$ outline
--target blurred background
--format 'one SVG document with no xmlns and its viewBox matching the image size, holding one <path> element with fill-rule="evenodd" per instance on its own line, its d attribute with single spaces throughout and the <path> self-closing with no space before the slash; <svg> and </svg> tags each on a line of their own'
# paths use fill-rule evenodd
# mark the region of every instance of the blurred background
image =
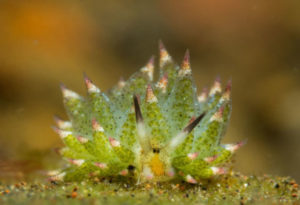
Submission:
<svg viewBox="0 0 300 205">
<path fill-rule="evenodd" d="M 0 17 L 0 178 L 22 179 L 33 172 L 58 166 L 59 157 L 55 153 L 55 148 L 62 146 L 59 138 L 51 129 L 54 114 L 65 117 L 59 83 L 63 82 L 70 88 L 84 95 L 83 71 L 103 90 L 110 88 L 119 80 L 120 76 L 127 78 L 134 72 L 144 65 L 152 54 L 158 55 L 158 42 L 161 38 L 175 60 L 180 64 L 186 48 L 190 48 L 192 68 L 195 80 L 200 89 L 204 86 L 210 86 L 217 75 L 220 75 L 224 83 L 231 77 L 233 81 L 233 111 L 230 127 L 223 142 L 235 142 L 247 138 L 249 143 L 237 153 L 235 169 L 247 174 L 260 174 L 288 175 L 300 180 L 300 14 L 300 2 L 295 0 L 278 1 L 258 0 L 247 1 L 233 0 L 221 0 L 201 1 L 197 0 L 177 1 L 172 0 L 156 1 L 139 1 L 129 0 L 117 1 L 47 0 L 41 1 L 35 0 L 19 1 L 1 0 Z"/>
</svg>

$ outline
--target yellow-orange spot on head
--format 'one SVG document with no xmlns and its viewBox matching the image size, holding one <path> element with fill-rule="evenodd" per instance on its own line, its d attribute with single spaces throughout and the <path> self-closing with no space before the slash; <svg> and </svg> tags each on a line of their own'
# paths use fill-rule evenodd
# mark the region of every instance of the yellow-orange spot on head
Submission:
<svg viewBox="0 0 300 205">
<path fill-rule="evenodd" d="M 151 160 L 150 162 L 150 166 L 151 170 L 155 176 L 163 176 L 164 174 L 164 165 L 162 161 L 160 160 L 159 155 L 160 154 L 154 154 L 154 155 Z"/>
</svg>

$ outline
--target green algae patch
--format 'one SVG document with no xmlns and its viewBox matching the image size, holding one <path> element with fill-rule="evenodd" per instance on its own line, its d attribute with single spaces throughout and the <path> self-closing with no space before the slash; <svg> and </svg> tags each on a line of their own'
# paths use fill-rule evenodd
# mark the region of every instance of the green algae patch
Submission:
<svg viewBox="0 0 300 205">
<path fill-rule="evenodd" d="M 289 177 L 280 177 L 264 176 L 260 177 L 254 176 L 245 176 L 237 173 L 233 173 L 229 175 L 225 175 L 214 180 L 208 180 L 196 185 L 186 183 L 181 181 L 170 183 L 145 183 L 137 185 L 133 183 L 123 182 L 119 179 L 100 178 L 95 178 L 91 181 L 85 181 L 78 183 L 54 182 L 45 182 L 29 183 L 21 182 L 9 185 L 3 184 L 0 185 L 0 204 L 107 204 L 202 204 L 268 204 L 272 203 L 281 204 L 296 204 L 300 203 L 298 184 L 294 180 Z"/>
</svg>

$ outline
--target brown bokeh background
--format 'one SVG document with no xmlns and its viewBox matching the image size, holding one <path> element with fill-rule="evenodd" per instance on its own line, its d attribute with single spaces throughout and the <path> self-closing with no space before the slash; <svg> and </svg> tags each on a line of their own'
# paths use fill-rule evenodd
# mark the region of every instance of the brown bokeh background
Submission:
<svg viewBox="0 0 300 205">
<path fill-rule="evenodd" d="M 233 81 L 233 112 L 230 127 L 224 141 L 233 142 L 247 138 L 249 143 L 240 150 L 236 158 L 236 169 L 246 173 L 288 175 L 300 180 L 300 21 L 300 2 L 295 0 L 279 1 L 257 0 L 250 1 L 230 0 L 224 1 L 220 0 L 202 1 L 197 0 L 177 1 L 173 0 L 155 1 L 102 1 L 92 0 L 88 1 L 72 0 L 18 1 L 2 0 L 0 10 L 0 169 L 0 178 L 17 177 L 21 178 L 34 171 L 57 166 L 58 159 L 53 148 L 61 146 L 60 138 L 49 128 L 53 124 L 53 115 L 58 114 L 65 117 L 59 86 L 59 82 L 64 82 L 67 86 L 85 95 L 82 75 L 84 71 L 101 89 L 107 89 L 114 85 L 121 76 L 127 78 L 145 63 L 152 54 L 158 55 L 158 40 L 162 39 L 171 54 L 177 62 L 181 61 L 186 48 L 190 48 L 192 68 L 197 85 L 201 88 L 206 85 L 210 86 L 216 76 L 220 75 L 224 82 L 231 77 Z"/>
</svg>

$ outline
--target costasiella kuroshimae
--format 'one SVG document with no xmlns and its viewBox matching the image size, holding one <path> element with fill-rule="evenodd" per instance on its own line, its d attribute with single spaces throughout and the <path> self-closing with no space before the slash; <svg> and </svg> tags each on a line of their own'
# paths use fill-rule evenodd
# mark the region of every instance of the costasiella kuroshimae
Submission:
<svg viewBox="0 0 300 205">
<path fill-rule="evenodd" d="M 66 167 L 51 176 L 51 180 L 77 181 L 86 179 L 91 176 L 108 177 L 114 177 L 121 176 L 134 178 L 137 182 L 156 181 L 164 181 L 176 178 L 181 178 L 190 183 L 196 183 L 202 180 L 226 173 L 226 166 L 237 149 L 242 146 L 244 142 L 233 144 L 221 144 L 221 140 L 225 133 L 231 112 L 231 80 L 223 91 L 218 77 L 209 91 L 205 89 L 197 97 L 197 90 L 192 77 L 192 71 L 190 66 L 189 51 L 186 52 L 182 65 L 178 66 L 173 60 L 161 42 L 160 44 L 159 75 L 157 82 L 153 80 L 154 64 L 153 58 L 143 67 L 126 81 L 120 80 L 117 85 L 107 92 L 102 92 L 89 78 L 84 77 L 88 92 L 87 98 L 81 96 L 62 85 L 61 87 L 65 106 L 70 121 L 64 121 L 56 117 L 55 120 L 57 125 L 54 129 L 59 135 L 66 146 L 59 151 L 68 163 Z"/>
</svg>

